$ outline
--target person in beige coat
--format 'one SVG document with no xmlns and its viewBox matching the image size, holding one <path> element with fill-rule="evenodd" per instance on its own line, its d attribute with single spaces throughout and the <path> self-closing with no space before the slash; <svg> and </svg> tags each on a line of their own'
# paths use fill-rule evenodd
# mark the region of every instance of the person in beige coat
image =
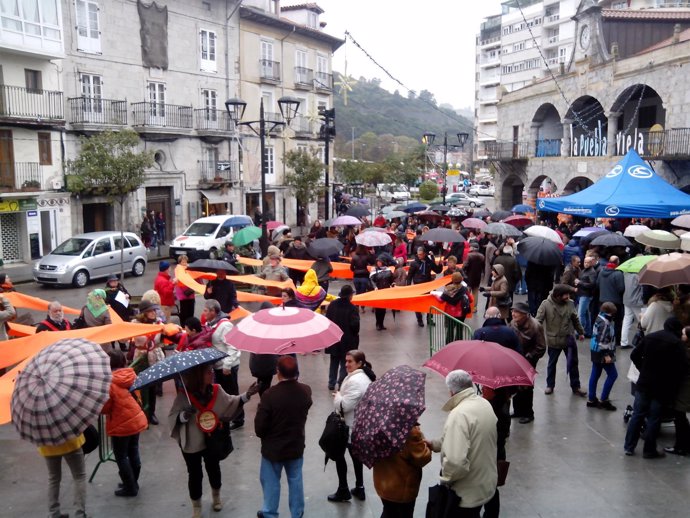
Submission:
<svg viewBox="0 0 690 518">
<path fill-rule="evenodd" d="M 493 508 L 495 512 L 499 506 L 497 462 L 497 419 L 490 403 L 477 394 L 470 375 L 464 370 L 456 370 L 449 373 L 446 378 L 446 384 L 450 391 L 451 396 L 442 409 L 449 412 L 441 439 L 426 442 L 432 451 L 441 453 L 441 468 L 440 483 L 449 485 L 460 499 L 459 506 L 465 516 L 478 516 L 483 505 L 488 513 Z"/>
<path fill-rule="evenodd" d="M 478 288 L 480 292 L 483 292 L 483 296 L 489 298 L 488 307 L 495 306 L 499 308 L 501 314 L 501 318 L 506 321 L 510 321 L 510 308 L 512 305 L 512 299 L 508 281 L 505 275 L 505 270 L 503 265 L 499 264 L 494 264 L 491 271 L 492 285 L 488 290 L 483 287 Z"/>
</svg>

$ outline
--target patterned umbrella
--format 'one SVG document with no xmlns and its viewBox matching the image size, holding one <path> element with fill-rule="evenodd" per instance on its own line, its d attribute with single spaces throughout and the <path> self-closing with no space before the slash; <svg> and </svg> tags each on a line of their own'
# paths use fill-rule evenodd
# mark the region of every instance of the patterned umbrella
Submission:
<svg viewBox="0 0 690 518">
<path fill-rule="evenodd" d="M 130 389 L 130 391 L 138 390 L 154 383 L 160 382 L 171 379 L 188 370 L 198 366 L 217 362 L 228 355 L 213 347 L 206 348 L 183 352 L 172 355 L 144 370 L 138 375 L 136 380 Z"/>
<path fill-rule="evenodd" d="M 343 333 L 338 326 L 327 318 L 310 310 L 292 307 L 279 307 L 261 310 L 245 318 L 238 324 L 224 337 L 225 341 L 238 349 L 259 354 L 278 354 L 305 353 L 321 350 L 339 341 Z"/>
<path fill-rule="evenodd" d="M 384 246 L 391 243 L 391 238 L 389 234 L 385 232 L 383 228 L 384 232 L 376 231 L 363 232 L 355 236 L 355 240 L 358 244 L 370 247 Z"/>
<path fill-rule="evenodd" d="M 83 339 L 73 338 L 60 340 L 40 351 L 17 376 L 11 400 L 12 421 L 20 436 L 38 446 L 62 444 L 80 435 L 90 423 L 96 420 L 109 396 L 109 390 L 112 377 L 109 358 L 100 345 Z"/>
<path fill-rule="evenodd" d="M 404 364 L 388 371 L 378 380 L 370 384 L 364 396 L 357 406 L 351 437 L 353 452 L 367 467 L 371 468 L 377 460 L 389 457 L 402 449 L 410 432 L 425 409 L 425 397 L 424 393 L 425 373 Z"/>
<path fill-rule="evenodd" d="M 450 342 L 423 364 L 443 376 L 456 369 L 463 369 L 469 373 L 475 383 L 494 389 L 510 386 L 533 386 L 537 372 L 523 356 L 517 352 L 502 346 L 494 342 L 475 340 Z"/>
</svg>

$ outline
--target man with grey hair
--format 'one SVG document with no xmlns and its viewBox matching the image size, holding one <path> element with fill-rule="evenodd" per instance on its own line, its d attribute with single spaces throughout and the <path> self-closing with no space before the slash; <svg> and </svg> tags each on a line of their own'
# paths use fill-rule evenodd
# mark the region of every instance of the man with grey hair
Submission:
<svg viewBox="0 0 690 518">
<path fill-rule="evenodd" d="M 59 301 L 51 301 L 48 306 L 48 312 L 47 317 L 36 326 L 36 333 L 47 331 L 61 331 L 70 330 L 71 326 L 68 320 L 64 318 L 64 313 L 62 305 Z"/>
<path fill-rule="evenodd" d="M 432 279 L 432 273 L 440 273 L 442 269 L 441 264 L 437 264 L 432 253 L 427 254 L 427 253 L 423 246 L 418 247 L 416 257 L 409 268 L 408 275 L 408 285 L 430 282 Z M 419 327 L 423 327 L 424 326 L 421 313 L 416 313 L 417 322 Z"/>
<path fill-rule="evenodd" d="M 433 452 L 441 452 L 441 469 L 440 482 L 450 487 L 460 499 L 459 507 L 448 516 L 453 518 L 466 517 L 479 517 L 482 506 L 486 507 L 485 515 L 498 516 L 499 498 L 497 487 L 497 421 L 490 403 L 477 394 L 470 375 L 465 370 L 454 370 L 447 375 L 446 384 L 450 392 L 451 396 L 442 409 L 450 413 L 445 421 L 443 436 L 439 439 L 426 442 Z"/>
<path fill-rule="evenodd" d="M 240 352 L 234 347 L 226 342 L 224 338 L 226 334 L 230 332 L 233 326 L 226 313 L 222 312 L 220 302 L 215 299 L 207 299 L 204 304 L 202 315 L 205 320 L 206 332 L 210 332 L 212 346 L 228 355 L 214 365 L 215 380 L 223 389 L 227 393 L 231 395 L 239 395 L 238 376 L 240 361 Z M 244 425 L 244 412 L 242 409 L 235 417 L 231 425 L 231 429 L 235 429 Z"/>
</svg>

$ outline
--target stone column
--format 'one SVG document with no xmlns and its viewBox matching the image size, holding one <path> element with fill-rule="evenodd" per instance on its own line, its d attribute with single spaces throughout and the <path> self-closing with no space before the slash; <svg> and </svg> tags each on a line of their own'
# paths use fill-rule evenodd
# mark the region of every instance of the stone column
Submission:
<svg viewBox="0 0 690 518">
<path fill-rule="evenodd" d="M 537 142 L 539 138 L 539 129 L 542 125 L 542 122 L 536 122 L 532 121 L 530 128 L 530 134 L 528 146 L 528 157 L 533 159 L 536 155 Z"/>
<path fill-rule="evenodd" d="M 618 125 L 618 119 L 622 112 L 618 112 L 612 111 L 607 114 L 607 156 L 615 156 L 616 150 L 616 136 L 619 130 Z"/>
<path fill-rule="evenodd" d="M 571 130 L 572 120 L 567 118 L 562 120 L 563 133 L 561 151 L 561 157 L 569 157 L 572 155 L 571 150 L 572 143 L 571 142 Z"/>
</svg>

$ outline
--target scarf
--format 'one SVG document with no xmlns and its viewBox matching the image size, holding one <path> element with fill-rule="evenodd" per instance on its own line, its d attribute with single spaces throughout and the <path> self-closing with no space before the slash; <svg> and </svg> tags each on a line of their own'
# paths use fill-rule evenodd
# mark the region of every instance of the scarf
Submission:
<svg viewBox="0 0 690 518">
<path fill-rule="evenodd" d="M 107 306 L 105 302 L 106 294 L 103 289 L 96 289 L 89 293 L 87 297 L 87 301 L 86 305 L 89 310 L 96 319 L 105 312 L 107 311 Z"/>
</svg>

